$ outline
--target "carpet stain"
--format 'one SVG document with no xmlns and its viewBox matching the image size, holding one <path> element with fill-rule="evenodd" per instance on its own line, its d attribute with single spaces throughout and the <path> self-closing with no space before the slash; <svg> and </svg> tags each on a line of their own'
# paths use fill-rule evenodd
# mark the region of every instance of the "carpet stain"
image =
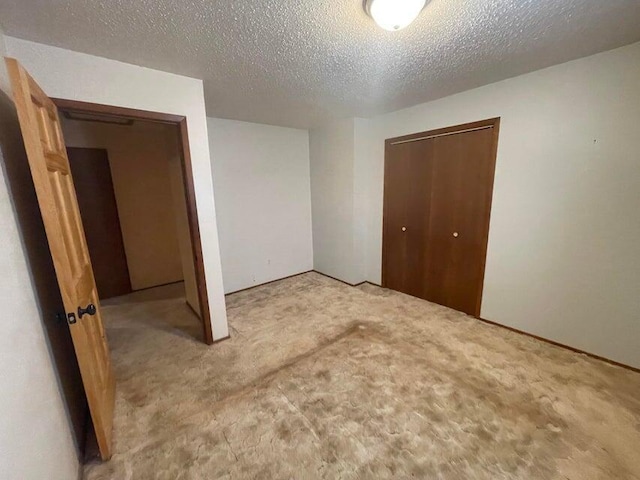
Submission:
<svg viewBox="0 0 640 480">
<path fill-rule="evenodd" d="M 84 466 L 86 479 L 270 479 L 311 478 L 558 479 L 640 479 L 640 375 L 482 322 L 444 307 L 369 285 L 354 288 L 311 272 L 226 297 L 232 339 L 209 348 L 197 340 L 200 330 L 178 287 L 166 287 L 117 299 L 103 308 L 117 381 L 114 457 L 108 463 L 92 462 Z"/>
</svg>

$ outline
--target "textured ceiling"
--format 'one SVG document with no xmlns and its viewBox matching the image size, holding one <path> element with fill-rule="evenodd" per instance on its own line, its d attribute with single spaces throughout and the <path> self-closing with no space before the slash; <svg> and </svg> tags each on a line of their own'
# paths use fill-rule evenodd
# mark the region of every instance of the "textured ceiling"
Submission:
<svg viewBox="0 0 640 480">
<path fill-rule="evenodd" d="M 0 24 L 8 35 L 204 79 L 208 115 L 278 125 L 312 127 L 330 118 L 371 115 L 395 110 L 640 40 L 640 0 L 432 0 L 414 24 L 399 32 L 387 32 L 376 26 L 364 12 L 360 0 L 0 0 Z"/>
</svg>

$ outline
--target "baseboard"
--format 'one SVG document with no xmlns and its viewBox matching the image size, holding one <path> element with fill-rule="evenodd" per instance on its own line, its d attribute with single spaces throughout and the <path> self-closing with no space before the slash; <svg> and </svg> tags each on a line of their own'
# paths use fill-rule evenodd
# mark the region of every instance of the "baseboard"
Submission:
<svg viewBox="0 0 640 480">
<path fill-rule="evenodd" d="M 533 334 L 511 327 L 492 321 L 479 317 L 474 317 L 482 322 L 506 329 L 513 332 L 562 348 L 566 349 L 575 353 L 582 354 L 594 359 L 638 373 L 640 373 L 640 368 L 635 367 L 595 354 L 567 345 Z M 350 286 L 356 287 L 366 283 L 377 287 L 384 288 L 380 285 L 369 281 L 362 282 L 354 285 L 349 283 L 314 270 L 317 273 Z"/>
<path fill-rule="evenodd" d="M 180 283 L 184 283 L 184 280 L 179 280 L 175 281 L 162 284 L 155 285 L 137 289 L 132 289 L 131 293 L 139 292 L 156 288 L 168 286 L 173 285 Z"/>
<path fill-rule="evenodd" d="M 342 283 L 352 287 L 360 286 L 367 283 L 376 286 L 381 287 L 373 282 L 365 281 L 354 284 L 345 281 L 318 271 L 316 270 L 309 270 L 303 272 L 276 279 L 249 287 L 233 291 L 225 294 L 225 296 L 228 296 L 247 291 L 256 288 L 268 285 L 273 283 L 303 275 L 313 272 L 331 279 Z"/>
<path fill-rule="evenodd" d="M 230 339 L 231 337 L 232 336 L 228 335 L 227 336 L 213 341 L 211 345 L 217 344 Z"/>
<path fill-rule="evenodd" d="M 474 317 L 482 322 L 514 332 L 573 352 L 585 355 L 591 358 L 638 373 L 640 373 L 640 368 L 635 367 L 592 353 L 567 345 L 536 335 L 486 319 L 479 317 Z M 249 290 L 283 280 L 296 277 L 308 273 L 313 272 L 352 287 L 357 287 L 366 284 L 382 288 L 381 285 L 368 281 L 364 281 L 356 284 L 352 284 L 343 280 L 331 276 L 316 270 L 310 270 L 264 283 L 229 293 L 229 295 Z M 214 341 L 216 343 L 228 339 L 229 337 Z"/>
<path fill-rule="evenodd" d="M 316 270 L 312 270 L 312 272 L 313 272 L 331 279 L 342 283 L 352 287 L 356 287 L 364 284 L 368 282 L 365 281 L 354 284 L 345 281 L 332 276 L 318 271 Z"/>
<path fill-rule="evenodd" d="M 184 302 L 187 306 L 198 319 L 201 319 L 200 315 L 197 311 L 191 304 L 188 300 Z"/>
<path fill-rule="evenodd" d="M 303 275 L 315 271 L 313 270 L 306 271 L 291 275 L 259 284 L 249 287 L 233 291 L 225 294 L 227 296 L 247 291 L 256 288 L 271 284 L 277 282 L 288 279 Z"/>
<path fill-rule="evenodd" d="M 473 317 L 485 323 L 505 329 L 555 346 L 577 353 L 585 355 L 589 357 L 612 365 L 630 370 L 637 373 L 640 373 L 640 368 L 635 367 L 609 359 L 605 357 L 595 354 L 561 343 L 533 334 L 512 327 L 479 317 Z"/>
<path fill-rule="evenodd" d="M 485 323 L 493 325 L 537 340 L 577 353 L 582 354 L 594 359 L 638 373 L 640 373 L 640 368 L 631 366 L 599 355 L 595 354 L 561 343 L 533 334 L 512 327 L 479 317 L 473 317 Z M 368 281 L 364 283 L 367 283 L 381 288 L 385 288 L 380 285 Z"/>
</svg>

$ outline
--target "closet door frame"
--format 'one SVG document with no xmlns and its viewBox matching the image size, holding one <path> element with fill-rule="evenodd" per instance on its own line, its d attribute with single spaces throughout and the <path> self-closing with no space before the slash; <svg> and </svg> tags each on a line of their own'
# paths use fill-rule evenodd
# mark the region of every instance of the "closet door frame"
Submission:
<svg viewBox="0 0 640 480">
<path fill-rule="evenodd" d="M 384 188 L 383 217 L 382 274 L 382 286 L 387 288 L 387 281 L 385 271 L 386 260 L 389 255 L 389 239 L 385 238 L 387 209 L 387 200 L 389 193 L 386 180 L 388 176 L 391 161 L 390 154 L 391 146 L 406 143 L 426 140 L 443 136 L 465 133 L 471 131 L 491 128 L 493 135 L 491 157 L 491 167 L 495 173 L 490 178 L 488 205 L 485 215 L 484 222 L 485 227 L 482 251 L 481 283 L 474 313 L 475 317 L 480 317 L 486 264 L 490 221 L 494 184 L 500 122 L 500 116 L 489 119 L 473 122 L 396 137 L 385 140 Z"/>
</svg>

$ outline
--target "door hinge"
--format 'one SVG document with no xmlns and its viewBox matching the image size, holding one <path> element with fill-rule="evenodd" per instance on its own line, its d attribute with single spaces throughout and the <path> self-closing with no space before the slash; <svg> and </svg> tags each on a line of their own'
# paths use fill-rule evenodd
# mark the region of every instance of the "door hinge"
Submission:
<svg viewBox="0 0 640 480">
<path fill-rule="evenodd" d="M 76 323 L 76 314 L 72 312 L 67 314 L 68 322 L 70 325 Z"/>
</svg>

